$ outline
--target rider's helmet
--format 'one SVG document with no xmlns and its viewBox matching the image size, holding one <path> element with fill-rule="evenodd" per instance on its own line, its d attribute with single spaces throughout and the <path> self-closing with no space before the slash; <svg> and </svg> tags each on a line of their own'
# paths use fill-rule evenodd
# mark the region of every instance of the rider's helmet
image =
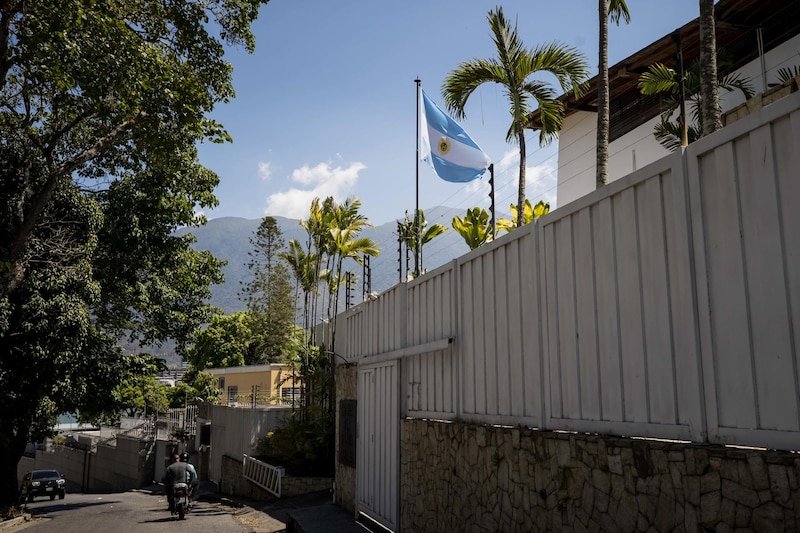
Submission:
<svg viewBox="0 0 800 533">
<path fill-rule="evenodd" d="M 186 452 L 184 452 L 180 454 L 180 461 L 186 463 L 190 462 L 189 461 L 189 454 Z"/>
</svg>

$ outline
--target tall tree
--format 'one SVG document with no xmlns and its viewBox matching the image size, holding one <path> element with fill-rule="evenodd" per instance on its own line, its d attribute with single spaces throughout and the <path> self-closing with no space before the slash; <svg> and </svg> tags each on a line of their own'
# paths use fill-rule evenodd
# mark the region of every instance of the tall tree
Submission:
<svg viewBox="0 0 800 533">
<path fill-rule="evenodd" d="M 263 218 L 254 235 L 250 240 L 253 249 L 249 252 L 250 260 L 247 266 L 253 276 L 243 287 L 242 294 L 246 300 L 248 310 L 254 322 L 252 327 L 254 331 L 261 331 L 262 345 L 258 347 L 254 360 L 249 360 L 248 363 L 278 362 L 290 336 L 291 326 L 294 325 L 296 310 L 288 267 L 280 255 L 284 248 L 282 233 L 275 218 L 267 216 Z"/>
<path fill-rule="evenodd" d="M 596 187 L 600 188 L 608 182 L 608 172 L 610 117 L 610 82 L 608 70 L 608 19 L 610 18 L 618 25 L 620 18 L 624 18 L 626 23 L 630 23 L 630 15 L 625 0 L 599 0 L 599 62 L 598 69 L 597 128 L 596 173 Z"/>
<path fill-rule="evenodd" d="M 263 0 L 213 0 L 200 4 L 162 0 L 87 2 L 70 0 L 54 3 L 13 0 L 0 3 L 0 188 L 0 434 L 0 507 L 17 501 L 16 466 L 27 442 L 45 437 L 59 413 L 78 411 L 83 418 L 118 410 L 113 391 L 126 375 L 144 372 L 140 358 L 125 356 L 115 345 L 122 336 L 148 343 L 176 339 L 181 350 L 198 324 L 208 319 L 209 284 L 221 281 L 219 260 L 191 249 L 191 237 L 175 237 L 175 228 L 203 223 L 193 208 L 215 206 L 213 190 L 219 178 L 198 163 L 196 146 L 201 140 L 223 141 L 229 138 L 220 125 L 207 118 L 215 104 L 233 97 L 231 66 L 224 60 L 224 43 L 240 44 L 252 52 L 255 40 L 249 28 Z"/>
<path fill-rule="evenodd" d="M 722 128 L 722 119 L 719 98 L 719 92 L 716 41 L 715 34 L 715 15 L 714 0 L 699 0 L 700 15 L 699 20 L 700 42 L 700 85 L 702 134 L 707 135 Z"/>
<path fill-rule="evenodd" d="M 367 255 L 375 257 L 379 256 L 380 251 L 377 245 L 372 239 L 360 236 L 364 229 L 373 227 L 365 216 L 359 213 L 361 202 L 356 198 L 348 198 L 339 205 L 330 198 L 331 202 L 327 202 L 331 213 L 329 231 L 330 236 L 328 253 L 331 259 L 332 269 L 327 279 L 330 297 L 329 302 L 329 317 L 334 319 L 339 312 L 339 287 L 344 280 L 345 274 L 343 267 L 345 259 L 352 259 L 359 265 L 363 264 L 362 256 Z M 336 323 L 333 319 L 331 331 L 331 350 L 335 350 Z"/>
<path fill-rule="evenodd" d="M 187 349 L 185 357 L 194 370 L 202 371 L 208 368 L 220 368 L 240 366 L 244 366 L 249 358 L 253 358 L 261 341 L 257 332 L 252 329 L 253 321 L 248 312 L 236 312 L 229 315 L 219 315 L 212 317 L 207 325 L 196 332 L 194 345 Z"/>
<path fill-rule="evenodd" d="M 563 118 L 563 107 L 551 85 L 545 81 L 530 79 L 535 73 L 545 72 L 554 75 L 564 92 L 572 91 L 577 95 L 581 95 L 581 87 L 588 74 L 588 66 L 585 58 L 577 49 L 553 42 L 530 49 L 525 48 L 519 37 L 516 24 L 512 25 L 505 17 L 500 6 L 489 12 L 488 17 L 498 57 L 489 59 L 474 59 L 462 63 L 446 77 L 442 91 L 443 98 L 450 112 L 460 119 L 465 118 L 465 106 L 470 95 L 482 84 L 492 82 L 502 85 L 508 95 L 512 122 L 506 136 L 507 142 L 516 142 L 519 146 L 519 182 L 518 205 L 524 205 L 525 198 L 526 160 L 525 127 L 532 99 L 536 102 L 541 112 L 542 128 L 540 134 L 540 145 L 544 146 L 557 137 Z M 521 212 L 517 222 L 520 227 L 523 223 Z"/>
</svg>

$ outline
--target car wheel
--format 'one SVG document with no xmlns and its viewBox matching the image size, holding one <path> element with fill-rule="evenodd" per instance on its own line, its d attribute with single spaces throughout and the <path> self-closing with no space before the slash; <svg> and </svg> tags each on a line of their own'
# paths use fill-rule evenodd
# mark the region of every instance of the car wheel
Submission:
<svg viewBox="0 0 800 533">
<path fill-rule="evenodd" d="M 55 498 L 55 494 L 51 494 L 50 496 L 50 500 L 53 501 Z"/>
<path fill-rule="evenodd" d="M 59 499 L 62 500 L 65 498 L 65 492 L 61 491 L 63 492 L 59 493 Z"/>
</svg>

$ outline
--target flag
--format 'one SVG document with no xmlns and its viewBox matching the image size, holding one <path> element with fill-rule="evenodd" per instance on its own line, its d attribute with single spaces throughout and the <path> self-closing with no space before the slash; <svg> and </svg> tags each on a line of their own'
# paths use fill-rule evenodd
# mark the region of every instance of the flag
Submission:
<svg viewBox="0 0 800 533">
<path fill-rule="evenodd" d="M 445 181 L 463 183 L 479 178 L 486 170 L 490 163 L 490 159 L 459 125 L 432 102 L 422 90 L 422 107 L 420 111 L 421 125 L 421 159 L 429 163 L 439 177 Z"/>
</svg>

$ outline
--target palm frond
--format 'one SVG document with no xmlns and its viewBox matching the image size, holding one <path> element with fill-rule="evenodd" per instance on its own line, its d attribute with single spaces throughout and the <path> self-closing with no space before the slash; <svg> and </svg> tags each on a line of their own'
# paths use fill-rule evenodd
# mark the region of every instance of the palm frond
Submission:
<svg viewBox="0 0 800 533">
<path fill-rule="evenodd" d="M 782 67 L 777 70 L 777 75 L 780 85 L 796 77 L 800 76 L 800 65 L 796 65 L 793 67 Z"/>
<path fill-rule="evenodd" d="M 741 73 L 726 75 L 718 82 L 720 88 L 732 92 L 738 90 L 743 94 L 746 99 L 749 99 L 753 97 L 755 93 L 751 78 L 740 75 Z"/>
<path fill-rule="evenodd" d="M 678 77 L 675 70 L 660 63 L 657 63 L 648 67 L 648 71 L 642 74 L 639 79 L 638 86 L 643 95 L 650 95 L 667 92 L 675 92 L 678 88 Z"/>
<path fill-rule="evenodd" d="M 443 84 L 441 94 L 448 111 L 457 119 L 465 118 L 464 108 L 468 99 L 479 86 L 485 83 L 492 82 L 507 86 L 506 72 L 497 63 L 491 60 L 479 59 L 474 59 L 462 63 L 446 78 Z"/>
<path fill-rule="evenodd" d="M 618 25 L 621 17 L 628 25 L 631 21 L 630 13 L 625 0 L 609 0 L 609 19 Z"/>
</svg>

